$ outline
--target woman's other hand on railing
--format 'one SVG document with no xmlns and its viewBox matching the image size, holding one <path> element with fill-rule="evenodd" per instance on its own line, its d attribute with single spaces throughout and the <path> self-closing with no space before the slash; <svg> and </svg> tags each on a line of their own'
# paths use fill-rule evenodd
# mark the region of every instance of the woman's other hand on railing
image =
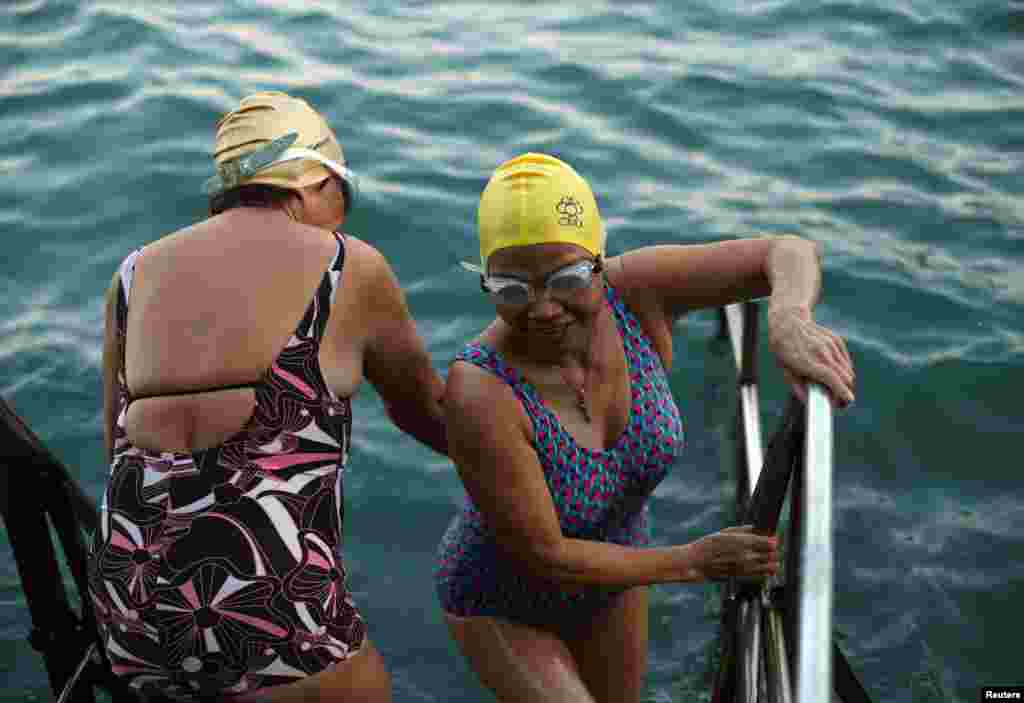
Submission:
<svg viewBox="0 0 1024 703">
<path fill-rule="evenodd" d="M 770 308 L 767 313 L 768 333 L 768 342 L 781 368 L 787 382 L 799 398 L 806 403 L 807 399 L 807 382 L 817 382 L 829 389 L 834 403 L 843 409 L 854 401 L 855 373 L 852 360 L 843 339 L 826 328 L 816 323 L 808 309 L 801 307 Z"/>
<path fill-rule="evenodd" d="M 720 531 L 704 537 L 691 544 L 694 559 L 693 568 L 697 574 L 696 580 L 719 581 L 734 577 L 745 579 L 765 578 L 776 573 L 779 565 L 778 540 L 776 536 L 756 533 L 752 525 L 746 525 L 726 528 Z"/>
</svg>

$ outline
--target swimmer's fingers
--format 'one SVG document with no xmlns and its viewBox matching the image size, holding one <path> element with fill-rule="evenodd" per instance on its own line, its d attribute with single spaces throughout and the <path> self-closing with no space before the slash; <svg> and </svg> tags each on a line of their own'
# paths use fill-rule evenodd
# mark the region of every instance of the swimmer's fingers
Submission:
<svg viewBox="0 0 1024 703">
<path fill-rule="evenodd" d="M 705 579 L 714 580 L 725 578 L 770 575 L 778 569 L 778 543 L 776 537 L 755 533 L 752 526 L 746 525 L 728 528 L 700 539 L 694 545 L 697 556 L 697 570 Z"/>
<path fill-rule="evenodd" d="M 802 400 L 806 399 L 806 382 L 816 382 L 826 386 L 839 406 L 844 407 L 854 400 L 855 375 L 852 360 L 844 340 L 832 331 L 818 324 L 802 309 L 769 310 L 769 343 L 795 394 Z"/>
</svg>

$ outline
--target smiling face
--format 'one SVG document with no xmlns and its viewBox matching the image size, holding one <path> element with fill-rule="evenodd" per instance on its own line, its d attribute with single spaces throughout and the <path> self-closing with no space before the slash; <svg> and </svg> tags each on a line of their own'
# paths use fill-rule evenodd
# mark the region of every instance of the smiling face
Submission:
<svg viewBox="0 0 1024 703">
<path fill-rule="evenodd" d="M 547 286 L 552 274 L 584 261 L 593 261 L 593 255 L 577 245 L 561 243 L 547 243 L 524 246 L 510 247 L 496 251 L 488 259 L 488 276 L 514 279 L 528 283 L 531 289 L 529 300 L 525 304 L 511 305 L 495 301 L 497 315 L 515 332 L 544 343 L 556 343 L 562 340 L 574 329 L 589 321 L 600 308 L 600 275 L 594 275 L 589 286 L 580 289 L 551 291 Z"/>
</svg>

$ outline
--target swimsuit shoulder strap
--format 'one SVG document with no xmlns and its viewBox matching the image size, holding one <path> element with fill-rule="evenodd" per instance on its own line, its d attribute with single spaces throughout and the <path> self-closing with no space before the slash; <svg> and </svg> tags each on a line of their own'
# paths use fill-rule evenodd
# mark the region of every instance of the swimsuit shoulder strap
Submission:
<svg viewBox="0 0 1024 703">
<path fill-rule="evenodd" d="M 661 368 L 661 360 L 655 349 L 652 341 L 647 335 L 635 314 L 630 310 L 622 296 L 612 285 L 606 283 L 605 292 L 606 300 L 611 308 L 621 337 L 622 337 L 628 365 L 633 369 L 638 366 L 644 370 L 649 370 L 654 367 Z"/>
<path fill-rule="evenodd" d="M 345 235 L 340 232 L 334 232 L 337 248 L 334 256 L 323 276 L 315 294 L 307 307 L 303 316 L 296 327 L 295 336 L 300 339 L 310 339 L 318 346 L 323 337 L 341 277 L 345 259 Z"/>
<path fill-rule="evenodd" d="M 511 387 L 531 418 L 535 418 L 541 411 L 540 400 L 522 373 L 518 369 L 507 362 L 501 353 L 487 345 L 479 342 L 472 342 L 465 345 L 461 351 L 455 356 L 455 361 L 463 361 L 489 371 L 500 378 Z"/>
<path fill-rule="evenodd" d="M 124 379 L 125 359 L 125 339 L 126 335 L 128 298 L 130 293 L 136 262 L 143 249 L 140 247 L 129 254 L 121 263 L 118 268 L 119 282 L 114 321 L 115 335 L 119 343 L 118 353 L 120 358 L 120 380 L 126 389 L 126 383 Z"/>
<path fill-rule="evenodd" d="M 462 361 L 487 370 L 501 378 L 511 385 L 519 382 L 520 376 L 514 367 L 509 366 L 499 352 L 484 343 L 476 342 L 469 342 L 456 354 L 455 361 Z"/>
</svg>

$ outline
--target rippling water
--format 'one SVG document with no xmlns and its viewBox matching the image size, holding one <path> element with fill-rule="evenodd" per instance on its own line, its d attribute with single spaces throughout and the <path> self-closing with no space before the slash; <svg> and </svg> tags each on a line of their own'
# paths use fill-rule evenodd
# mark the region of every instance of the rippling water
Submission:
<svg viewBox="0 0 1024 703">
<path fill-rule="evenodd" d="M 875 701 L 970 701 L 981 684 L 1022 684 L 1018 651 L 1024 629 L 1024 508 L 1020 479 L 1024 376 L 1024 3 L 1012 0 L 565 2 L 342 3 L 290 0 L 223 3 L 61 2 L 8 0 L 0 5 L 0 221 L 4 236 L 0 322 L 0 391 L 97 497 L 103 485 L 99 379 L 103 292 L 118 262 L 130 249 L 202 217 L 213 122 L 241 96 L 257 89 L 284 89 L 309 99 L 329 117 L 366 194 L 347 228 L 377 245 L 391 260 L 439 369 L 444 369 L 463 341 L 488 321 L 488 306 L 456 262 L 473 255 L 475 203 L 486 177 L 500 161 L 524 150 L 544 150 L 567 158 L 593 184 L 610 232 L 610 253 L 659 241 L 700 242 L 761 232 L 795 232 L 823 244 L 825 293 L 817 317 L 847 337 L 858 367 L 858 405 L 836 419 L 836 617 L 842 645 Z M 356 400 L 355 451 L 349 475 L 347 549 L 355 593 L 394 675 L 397 702 L 486 700 L 446 637 L 429 580 L 433 548 L 461 493 L 455 472 L 390 426 L 370 388 Z M 688 425 L 691 451 L 656 493 L 653 507 L 658 541 L 687 541 L 726 525 L 730 439 L 730 366 L 708 352 L 714 317 L 703 312 L 679 327 L 673 385 Z M 665 585 L 652 594 L 650 701 L 680 700 L 703 688 L 717 629 L 711 589 Z M 42 664 L 25 640 L 29 622 L 6 541 L 0 547 L 0 699 L 46 698 Z M 779 376 L 768 372 L 763 391 L 765 429 L 774 428 L 785 395 Z"/>
</svg>

